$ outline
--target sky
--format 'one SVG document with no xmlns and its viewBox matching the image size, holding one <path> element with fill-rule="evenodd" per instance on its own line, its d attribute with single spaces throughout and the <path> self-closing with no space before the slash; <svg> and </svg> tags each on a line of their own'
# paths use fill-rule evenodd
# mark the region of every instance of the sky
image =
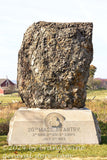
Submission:
<svg viewBox="0 0 107 160">
<path fill-rule="evenodd" d="M 7 77 L 12 80 L 16 80 L 17 78 L 17 72 L 18 54 L 23 38 L 23 36 L 27 28 L 35 22 L 41 21 L 54 22 L 93 22 L 93 39 L 94 57 L 92 63 L 94 65 L 97 67 L 97 72 L 96 70 L 95 78 L 107 78 L 107 0 L 0 0 L 0 78 L 5 78 Z"/>
</svg>

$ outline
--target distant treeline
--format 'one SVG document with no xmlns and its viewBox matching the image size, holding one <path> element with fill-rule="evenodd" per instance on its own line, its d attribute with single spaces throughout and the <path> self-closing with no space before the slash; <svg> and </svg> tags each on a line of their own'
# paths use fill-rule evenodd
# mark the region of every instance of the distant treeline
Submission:
<svg viewBox="0 0 107 160">
<path fill-rule="evenodd" d="M 95 90 L 98 89 L 107 89 L 107 79 L 95 78 L 89 77 L 87 85 L 87 89 Z"/>
<path fill-rule="evenodd" d="M 104 88 L 102 89 L 107 89 L 107 79 L 95 78 L 94 80 L 95 84 L 95 88 L 97 89 Z"/>
</svg>

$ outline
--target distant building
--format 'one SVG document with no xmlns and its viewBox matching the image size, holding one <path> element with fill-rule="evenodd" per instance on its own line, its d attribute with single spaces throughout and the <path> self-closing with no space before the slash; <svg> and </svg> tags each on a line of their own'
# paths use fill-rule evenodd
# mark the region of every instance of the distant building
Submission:
<svg viewBox="0 0 107 160">
<path fill-rule="evenodd" d="M 14 84 L 11 80 L 7 79 L 0 79 L 0 94 L 10 94 L 14 92 L 15 92 L 16 84 Z"/>
</svg>

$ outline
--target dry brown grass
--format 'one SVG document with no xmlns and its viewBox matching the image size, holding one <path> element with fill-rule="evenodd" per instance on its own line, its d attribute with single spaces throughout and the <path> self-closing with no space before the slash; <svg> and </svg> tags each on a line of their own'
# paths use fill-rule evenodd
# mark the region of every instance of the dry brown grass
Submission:
<svg viewBox="0 0 107 160">
<path fill-rule="evenodd" d="M 99 121 L 103 121 L 104 123 L 107 122 L 107 100 L 91 100 L 93 101 L 87 100 L 86 103 L 86 107 L 90 109 L 91 110 L 93 110 L 91 111 L 97 115 L 97 120 Z"/>
<path fill-rule="evenodd" d="M 5 119 L 9 118 L 13 115 L 15 111 L 21 107 L 25 107 L 25 104 L 21 102 L 17 102 L 19 103 L 8 103 L 6 106 L 0 105 L 0 118 Z"/>
<path fill-rule="evenodd" d="M 21 103 L 23 102 L 20 102 L 16 103 L 9 103 L 5 106 L 4 107 L 2 103 L 0 106 L 0 135 L 7 135 L 9 130 L 9 124 L 10 120 L 13 116 L 16 110 L 21 107 L 25 107 L 25 104 Z"/>
</svg>

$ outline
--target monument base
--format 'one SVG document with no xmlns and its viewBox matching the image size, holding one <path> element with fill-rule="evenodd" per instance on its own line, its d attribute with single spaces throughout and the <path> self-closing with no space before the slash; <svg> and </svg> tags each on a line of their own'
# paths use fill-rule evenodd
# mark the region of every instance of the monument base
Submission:
<svg viewBox="0 0 107 160">
<path fill-rule="evenodd" d="M 10 124 L 8 136 L 8 144 L 11 145 L 22 145 L 43 144 L 98 144 L 101 142 L 101 138 L 100 129 L 98 123 L 98 122 L 93 114 L 90 110 L 86 108 L 80 109 L 70 109 L 66 110 L 62 109 L 49 109 L 29 108 L 19 108 L 21 109 L 17 110 L 10 122 Z"/>
</svg>

